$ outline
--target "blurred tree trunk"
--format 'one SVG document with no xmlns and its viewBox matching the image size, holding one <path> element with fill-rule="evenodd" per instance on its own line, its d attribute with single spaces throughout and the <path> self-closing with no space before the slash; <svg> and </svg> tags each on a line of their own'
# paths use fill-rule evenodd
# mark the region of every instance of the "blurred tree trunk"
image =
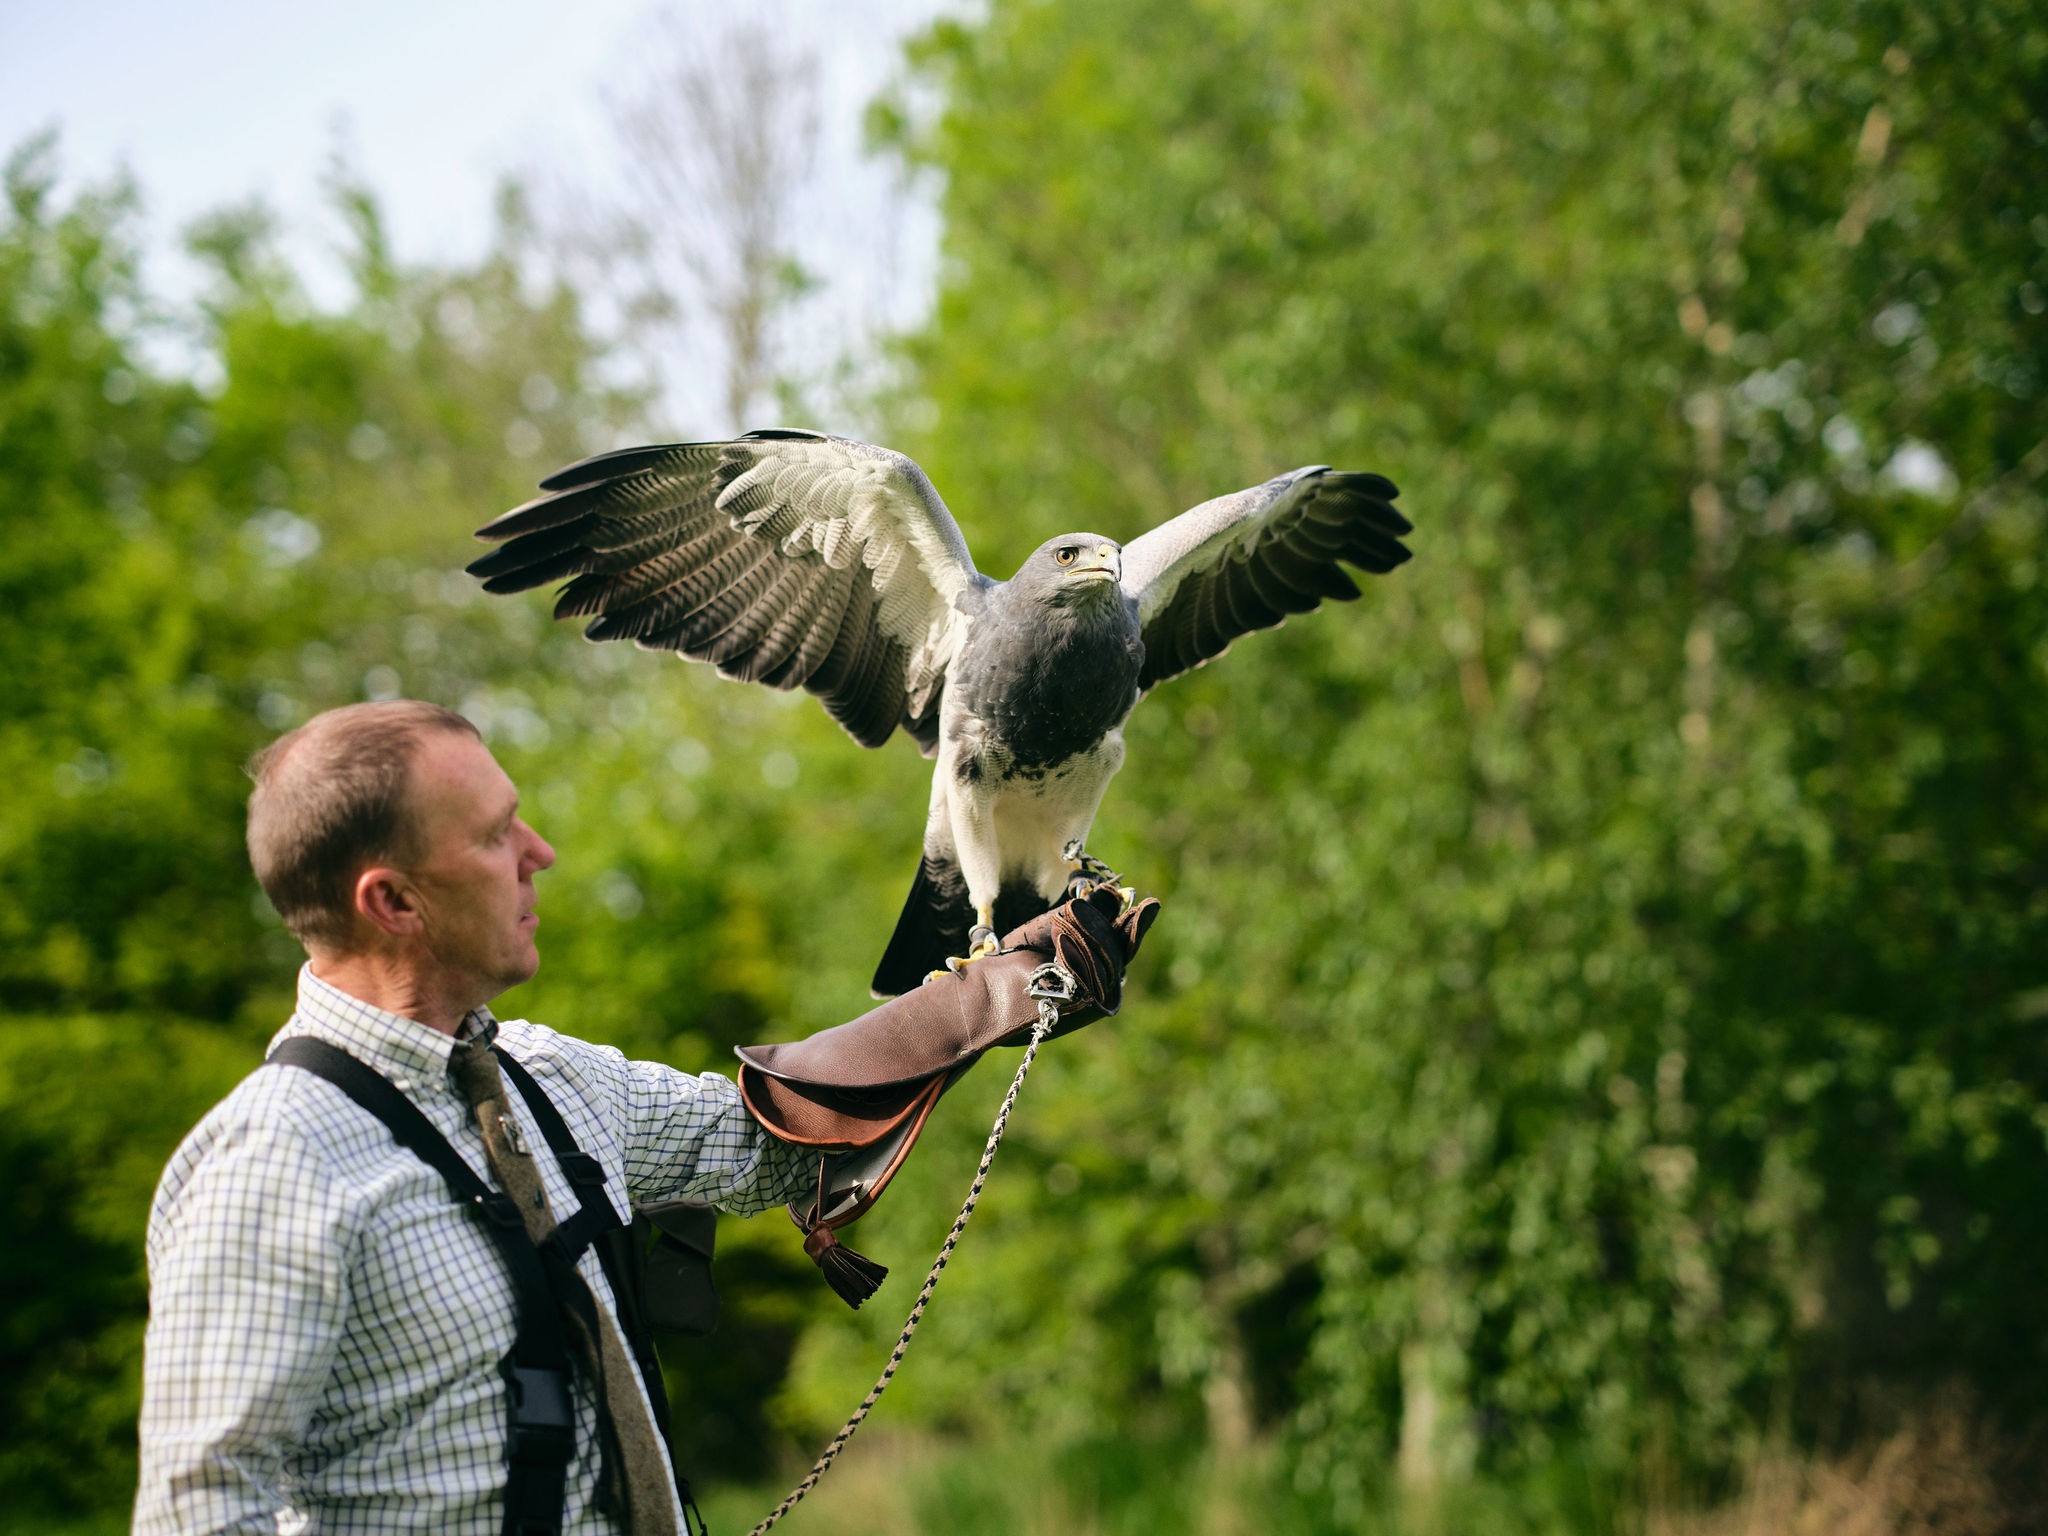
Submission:
<svg viewBox="0 0 2048 1536">
<path fill-rule="evenodd" d="M 819 64 L 811 50 L 756 16 L 710 26 L 668 10 L 654 27 L 650 69 L 636 85 L 608 92 L 607 102 L 632 201 L 616 224 L 640 289 L 629 307 L 668 339 L 689 346 L 707 322 L 722 366 L 721 429 L 743 431 L 777 379 L 774 321 L 788 302 L 816 285 L 792 252 L 792 236 L 814 171 L 820 112 Z"/>
<path fill-rule="evenodd" d="M 1416 1334 L 1399 1350 L 1401 1408 L 1395 1466 L 1404 1496 L 1404 1506 L 1421 1526 L 1432 1522 L 1441 1492 L 1470 1475 L 1476 1450 L 1471 1429 L 1467 1383 L 1468 1369 L 1463 1349 L 1450 1334 L 1441 1281 L 1433 1281 L 1424 1285 Z"/>
</svg>

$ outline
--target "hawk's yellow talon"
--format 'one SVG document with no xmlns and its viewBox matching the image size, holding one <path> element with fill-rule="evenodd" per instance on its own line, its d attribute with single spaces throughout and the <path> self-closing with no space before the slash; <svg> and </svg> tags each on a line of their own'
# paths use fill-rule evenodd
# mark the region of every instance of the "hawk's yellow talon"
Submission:
<svg viewBox="0 0 2048 1536">
<path fill-rule="evenodd" d="M 946 963 L 949 970 L 956 974 L 973 962 L 1000 953 L 1000 945 L 990 924 L 980 922 L 970 933 L 970 948 L 965 956 L 949 958 Z"/>
</svg>

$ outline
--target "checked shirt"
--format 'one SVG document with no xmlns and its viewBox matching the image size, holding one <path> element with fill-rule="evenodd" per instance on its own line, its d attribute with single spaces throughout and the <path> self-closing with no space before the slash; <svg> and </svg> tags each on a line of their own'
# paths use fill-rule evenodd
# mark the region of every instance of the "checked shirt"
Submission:
<svg viewBox="0 0 2048 1536">
<path fill-rule="evenodd" d="M 514 1295 L 494 1245 L 435 1172 L 333 1085 L 296 1067 L 262 1067 L 203 1119 L 169 1161 L 147 1227 L 152 1310 L 146 1339 L 136 1536 L 258 1532 L 313 1536 L 499 1536 L 508 1397 L 499 1364 L 515 1337 Z M 638 1061 L 524 1021 L 498 1023 L 482 1008 L 465 1019 L 464 1034 L 488 1030 L 541 1084 L 581 1146 L 608 1174 L 603 1192 L 627 1220 L 626 1201 L 691 1196 L 746 1215 L 796 1196 L 809 1183 L 812 1161 L 759 1130 L 730 1079 Z M 351 1052 L 403 1090 L 487 1183 L 492 1181 L 472 1112 L 448 1078 L 450 1036 L 360 1002 L 313 977 L 301 971 L 298 1011 L 277 1038 L 307 1033 Z M 612 1536 L 616 1524 L 595 1509 L 597 1406 L 579 1375 L 577 1455 L 569 1470 L 564 1536 Z M 515 1094 L 512 1115 L 557 1211 L 575 1211 L 577 1197 Z M 602 1307 L 614 1301 L 594 1252 L 579 1266 Z"/>
</svg>

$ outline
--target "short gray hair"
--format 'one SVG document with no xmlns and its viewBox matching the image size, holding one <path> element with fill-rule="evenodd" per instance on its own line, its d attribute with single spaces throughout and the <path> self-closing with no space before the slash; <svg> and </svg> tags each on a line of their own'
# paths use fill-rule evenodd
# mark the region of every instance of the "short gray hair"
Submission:
<svg viewBox="0 0 2048 1536">
<path fill-rule="evenodd" d="M 352 926 L 354 880 L 365 866 L 384 861 L 404 863 L 422 852 L 407 793 L 412 761 L 423 739 L 434 734 L 463 734 L 482 739 L 475 725 L 459 713 L 427 702 L 396 700 L 350 705 L 321 713 L 259 751 L 247 764 L 254 786 L 248 805 L 247 846 L 258 883 L 288 929 L 305 944 L 337 949 L 346 943 Z"/>
</svg>

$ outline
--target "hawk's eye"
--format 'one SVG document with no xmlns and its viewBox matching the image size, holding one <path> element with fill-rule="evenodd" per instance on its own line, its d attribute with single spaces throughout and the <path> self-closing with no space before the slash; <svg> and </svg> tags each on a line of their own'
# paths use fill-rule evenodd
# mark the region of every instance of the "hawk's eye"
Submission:
<svg viewBox="0 0 2048 1536">
<path fill-rule="evenodd" d="M 1058 564 L 1064 566 L 1072 564 L 1078 554 L 1075 547 L 1060 547 L 1055 553 L 1055 558 Z"/>
</svg>

